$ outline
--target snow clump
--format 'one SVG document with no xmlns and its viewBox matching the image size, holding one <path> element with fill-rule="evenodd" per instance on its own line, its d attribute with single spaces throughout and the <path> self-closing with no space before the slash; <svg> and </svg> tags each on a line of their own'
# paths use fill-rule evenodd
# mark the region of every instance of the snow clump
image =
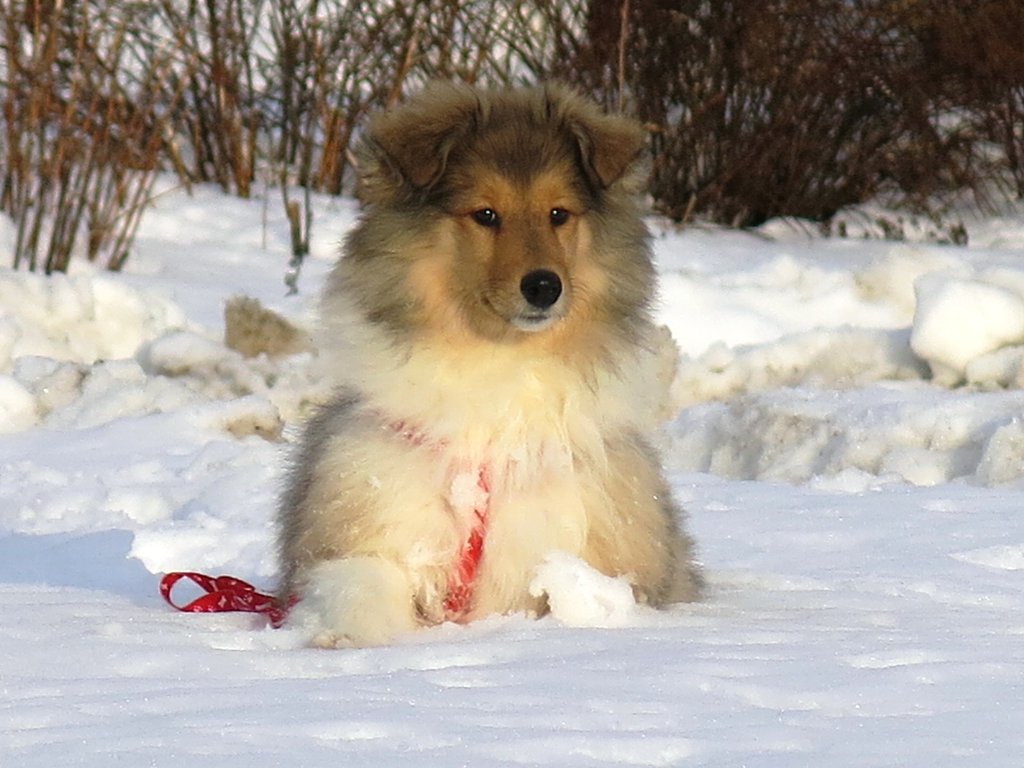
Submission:
<svg viewBox="0 0 1024 768">
<path fill-rule="evenodd" d="M 915 353 L 930 365 L 935 382 L 947 386 L 953 386 L 965 381 L 968 366 L 974 359 L 1011 345 L 1024 344 L 1024 292 L 980 278 L 966 278 L 939 273 L 924 275 L 916 283 L 917 304 L 910 343 Z"/>
<path fill-rule="evenodd" d="M 546 595 L 552 616 L 565 625 L 575 627 L 618 627 L 628 625 L 636 613 L 637 607 L 631 586 L 625 578 L 605 576 L 580 559 L 560 550 L 548 554 L 537 568 L 529 589 L 534 598 Z"/>
</svg>

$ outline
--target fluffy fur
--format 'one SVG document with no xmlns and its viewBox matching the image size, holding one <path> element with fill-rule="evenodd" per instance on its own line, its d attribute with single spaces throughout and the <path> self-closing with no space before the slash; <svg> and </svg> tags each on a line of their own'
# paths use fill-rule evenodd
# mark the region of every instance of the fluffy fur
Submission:
<svg viewBox="0 0 1024 768">
<path fill-rule="evenodd" d="M 436 83 L 406 103 L 377 117 L 368 130 L 360 168 L 364 212 L 326 286 L 323 348 L 339 381 L 338 396 L 308 424 L 280 506 L 281 599 L 300 598 L 290 620 L 306 626 L 321 647 L 384 644 L 400 633 L 445 620 L 449 576 L 472 529 L 482 493 L 489 520 L 472 602 L 457 620 L 518 611 L 543 614 L 546 603 L 528 592 L 535 568 L 552 549 L 571 553 L 605 574 L 627 576 L 638 599 L 656 606 L 698 598 L 701 578 L 650 439 L 657 417 L 657 384 L 644 378 L 657 365 L 644 340 L 657 337 L 647 315 L 655 284 L 647 233 L 634 203 L 630 174 L 645 139 L 640 127 L 556 86 L 486 92 Z M 543 274 L 540 288 L 528 282 Z M 474 480 L 486 472 L 486 487 Z"/>
</svg>

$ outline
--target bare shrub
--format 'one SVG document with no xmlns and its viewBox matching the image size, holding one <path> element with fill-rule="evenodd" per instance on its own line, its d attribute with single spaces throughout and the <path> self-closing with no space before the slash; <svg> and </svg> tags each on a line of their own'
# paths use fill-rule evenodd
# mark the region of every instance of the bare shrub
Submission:
<svg viewBox="0 0 1024 768">
<path fill-rule="evenodd" d="M 593 0 L 588 26 L 592 61 L 604 62 L 604 84 L 628 90 L 632 107 L 654 130 L 654 163 L 650 189 L 662 211 L 679 220 L 695 211 L 732 225 L 753 225 L 778 214 L 827 219 L 842 207 L 867 199 L 888 184 L 916 200 L 923 200 L 938 188 L 970 180 L 963 137 L 939 128 L 932 84 L 923 75 L 923 52 L 890 3 L 879 0 L 726 0 L 712 4 L 696 0 Z M 624 45 L 623 23 L 631 25 Z"/>
<path fill-rule="evenodd" d="M 122 266 L 157 168 L 173 169 L 185 183 L 214 182 L 230 193 L 251 196 L 257 183 L 276 186 L 291 229 L 292 254 L 286 281 L 294 291 L 312 227 L 311 192 L 338 194 L 352 189 L 353 145 L 367 113 L 392 104 L 431 77 L 495 85 L 555 79 L 576 85 L 612 109 L 637 114 L 651 130 L 652 166 L 649 188 L 658 210 L 680 221 L 696 215 L 745 227 L 782 214 L 828 221 L 838 210 L 892 189 L 922 209 L 935 195 L 999 176 L 1024 198 L 1024 9 L 1017 0 L 720 0 L 508 0 L 160 0 L 150 3 L 91 0 L 11 0 L 0 6 L 3 128 L 0 144 L 0 207 L 17 222 L 16 266 L 65 270 L 78 237 L 84 254 L 115 269 Z"/>
<path fill-rule="evenodd" d="M 293 253 L 288 279 L 292 288 L 309 245 L 311 191 L 339 194 L 347 188 L 354 159 L 350 149 L 366 113 L 395 103 L 408 90 L 435 76 L 473 83 L 504 84 L 566 75 L 579 46 L 585 0 L 495 3 L 491 0 L 278 0 L 159 0 L 155 3 L 116 3 L 111 0 L 15 0 L 1 6 L 4 100 L 1 204 L 18 226 L 17 264 L 54 270 L 66 269 L 77 236 L 83 237 L 88 258 L 104 258 L 112 269 L 122 265 L 157 168 L 172 169 L 184 183 L 213 182 L 228 192 L 248 198 L 259 180 L 277 185 L 291 228 Z"/>
<path fill-rule="evenodd" d="M 161 32 L 172 40 L 178 57 L 174 69 L 175 80 L 183 95 L 180 106 L 174 113 L 174 132 L 187 138 L 184 151 L 173 146 L 175 167 L 186 181 L 213 181 L 227 191 L 247 198 L 252 193 L 262 118 L 262 108 L 256 70 L 260 49 L 258 35 L 266 4 L 261 0 L 195 0 L 185 3 L 174 0 L 159 0 L 155 21 Z"/>
<path fill-rule="evenodd" d="M 76 3 L 25 1 L 8 2 L 0 10 L 0 42 L 3 48 L 3 132 L 0 141 L 0 208 L 12 217 L 17 227 L 13 267 L 65 272 L 76 249 L 84 242 L 84 256 L 116 270 L 124 264 L 159 164 L 164 115 L 170 106 L 165 100 L 166 61 L 156 44 L 133 36 L 147 26 L 133 15 L 137 9 L 104 0 Z"/>
<path fill-rule="evenodd" d="M 977 132 L 977 137 L 991 142 L 1001 150 L 997 155 L 995 169 L 984 166 L 990 157 L 979 152 L 977 162 L 983 175 L 990 178 L 1007 171 L 1017 197 L 1024 198 L 1024 38 L 1024 7 L 1016 0 L 933 0 L 927 3 L 910 3 L 900 8 L 902 21 L 913 33 L 922 47 L 929 77 L 952 108 L 960 109 L 966 123 Z"/>
<path fill-rule="evenodd" d="M 270 9 L 270 55 L 256 66 L 265 75 L 264 124 L 268 139 L 267 156 L 279 176 L 284 168 L 297 184 L 336 195 L 344 189 L 346 168 L 352 159 L 349 149 L 358 127 L 368 112 L 395 104 L 407 90 L 435 77 L 472 83 L 505 84 L 551 76 L 556 61 L 568 61 L 576 39 L 566 31 L 581 24 L 583 0 L 566 3 L 516 1 L 498 4 L 490 0 L 414 0 L 410 2 L 281 0 Z"/>
</svg>

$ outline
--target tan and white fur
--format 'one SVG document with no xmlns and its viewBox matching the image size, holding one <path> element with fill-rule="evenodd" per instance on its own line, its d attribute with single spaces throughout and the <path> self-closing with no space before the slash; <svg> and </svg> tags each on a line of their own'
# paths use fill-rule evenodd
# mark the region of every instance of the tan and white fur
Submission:
<svg viewBox="0 0 1024 768">
<path fill-rule="evenodd" d="M 368 129 L 360 166 L 364 212 L 324 290 L 322 350 L 338 383 L 338 395 L 306 427 L 280 507 L 281 600 L 298 599 L 289 621 L 307 628 L 314 643 L 324 647 L 379 645 L 420 626 L 510 612 L 545 613 L 546 603 L 528 590 L 537 565 L 554 549 L 569 552 L 604 574 L 628 578 L 638 599 L 656 606 L 698 598 L 701 578 L 650 438 L 656 425 L 661 383 L 648 380 L 656 352 L 645 343 L 656 335 L 647 315 L 655 284 L 647 234 L 634 201 L 631 172 L 645 137 L 639 126 L 556 86 L 487 92 L 449 84 L 433 84 L 405 104 L 379 116 Z M 449 578 L 483 505 L 487 512 L 486 536 L 470 606 L 457 618 L 445 614 Z"/>
</svg>

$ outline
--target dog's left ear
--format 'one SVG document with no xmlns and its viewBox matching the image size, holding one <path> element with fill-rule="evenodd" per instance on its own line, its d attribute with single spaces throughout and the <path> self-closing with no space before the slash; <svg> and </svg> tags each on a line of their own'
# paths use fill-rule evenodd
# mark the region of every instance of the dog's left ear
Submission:
<svg viewBox="0 0 1024 768">
<path fill-rule="evenodd" d="M 591 180 L 606 189 L 624 176 L 638 158 L 646 142 L 646 133 L 640 124 L 629 118 L 604 113 L 588 103 L 583 109 L 574 110 L 569 122 L 570 129 L 579 145 L 581 156 Z"/>
</svg>

